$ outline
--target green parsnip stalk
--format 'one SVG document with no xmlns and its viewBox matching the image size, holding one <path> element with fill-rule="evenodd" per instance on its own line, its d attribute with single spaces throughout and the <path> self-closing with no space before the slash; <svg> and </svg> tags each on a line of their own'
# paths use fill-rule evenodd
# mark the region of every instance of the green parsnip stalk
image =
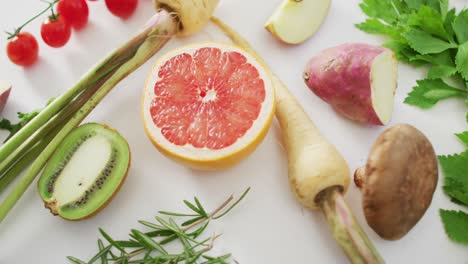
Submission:
<svg viewBox="0 0 468 264">
<path fill-rule="evenodd" d="M 64 107 L 78 94 L 85 89 L 98 83 L 100 88 L 72 117 L 36 159 L 17 185 L 0 206 L 0 222 L 2 221 L 31 183 L 60 143 L 70 131 L 80 123 L 112 89 L 119 82 L 144 63 L 156 53 L 171 37 L 177 33 L 177 23 L 170 13 L 164 10 L 160 10 L 135 37 L 118 49 L 97 66 L 97 68 L 86 75 L 77 85 L 53 102 L 25 127 L 20 131 L 0 149 L 0 160 L 5 159 L 10 154 L 47 121 L 60 111 Z"/>
</svg>

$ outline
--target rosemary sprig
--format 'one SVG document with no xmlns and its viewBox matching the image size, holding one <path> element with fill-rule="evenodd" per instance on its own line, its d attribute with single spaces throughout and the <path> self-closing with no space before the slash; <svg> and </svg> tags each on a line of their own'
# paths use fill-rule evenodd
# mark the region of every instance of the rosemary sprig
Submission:
<svg viewBox="0 0 468 264">
<path fill-rule="evenodd" d="M 164 211 L 159 211 L 159 216 L 155 216 L 156 222 L 151 222 L 140 220 L 139 223 L 149 229 L 149 231 L 144 231 L 132 229 L 127 240 L 115 240 L 107 233 L 103 229 L 99 229 L 102 236 L 109 245 L 105 245 L 101 239 L 98 240 L 98 252 L 87 262 L 71 256 L 66 257 L 71 263 L 80 264 L 106 264 L 110 263 L 117 264 L 145 263 L 166 264 L 175 264 L 179 263 L 194 264 L 221 264 L 238 263 L 232 257 L 231 253 L 216 257 L 206 255 L 213 247 L 214 241 L 222 235 L 220 234 L 215 234 L 202 240 L 198 239 L 206 229 L 210 222 L 220 218 L 228 213 L 243 200 L 250 190 L 249 186 L 237 200 L 233 202 L 234 199 L 233 194 L 223 203 L 210 213 L 206 211 L 197 197 L 194 197 L 194 202 L 184 200 L 183 202 L 191 212 L 189 213 L 183 213 Z M 177 242 L 183 252 L 176 253 L 172 253 L 164 246 L 172 242 Z M 164 216 L 169 218 L 164 220 Z"/>
</svg>

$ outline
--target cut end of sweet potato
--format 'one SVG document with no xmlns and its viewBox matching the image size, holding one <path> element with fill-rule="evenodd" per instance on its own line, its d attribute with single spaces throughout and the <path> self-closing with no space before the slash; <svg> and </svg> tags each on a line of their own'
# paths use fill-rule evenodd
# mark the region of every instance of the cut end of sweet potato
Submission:
<svg viewBox="0 0 468 264">
<path fill-rule="evenodd" d="M 394 100 L 394 96 L 397 85 L 397 62 L 393 52 L 389 50 L 387 50 L 376 56 L 372 63 L 370 76 L 371 80 L 371 96 L 372 106 L 383 126 L 390 122 L 392 116 Z"/>
<path fill-rule="evenodd" d="M 285 0 L 275 11 L 266 23 L 265 28 L 276 38 L 288 44 L 300 44 L 312 36 L 320 27 L 327 15 L 330 6 L 331 0 Z"/>
<path fill-rule="evenodd" d="M 6 104 L 9 97 L 10 92 L 12 87 L 10 83 L 5 81 L 0 80 L 0 113 L 2 112 Z"/>
</svg>

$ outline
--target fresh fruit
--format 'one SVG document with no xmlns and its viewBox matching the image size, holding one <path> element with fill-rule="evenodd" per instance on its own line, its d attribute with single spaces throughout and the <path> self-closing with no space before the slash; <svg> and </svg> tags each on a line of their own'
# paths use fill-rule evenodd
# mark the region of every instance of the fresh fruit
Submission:
<svg viewBox="0 0 468 264">
<path fill-rule="evenodd" d="M 85 0 L 60 0 L 57 5 L 57 10 L 60 15 L 64 17 L 67 22 L 75 29 L 78 30 L 82 29 L 86 25 L 88 21 L 89 11 L 88 6 Z"/>
<path fill-rule="evenodd" d="M 139 0 L 105 0 L 105 3 L 109 11 L 114 15 L 119 17 L 123 19 L 126 19 L 130 17 L 135 11 L 137 7 L 138 1 Z"/>
<path fill-rule="evenodd" d="M 392 51 L 385 48 L 357 43 L 350 44 L 344 44 L 324 50 L 311 59 L 307 65 L 303 75 L 305 81 L 308 86 L 316 95 L 329 104 L 338 112 L 349 119 L 365 123 L 377 125 L 385 125 L 391 120 L 395 90 L 397 86 L 397 62 Z"/>
<path fill-rule="evenodd" d="M 10 94 L 12 86 L 11 85 L 11 84 L 5 81 L 0 80 L 0 113 L 2 112 L 6 104 Z"/>
<path fill-rule="evenodd" d="M 46 44 L 50 46 L 55 48 L 64 46 L 70 38 L 71 34 L 71 27 L 65 20 L 62 15 L 59 15 L 55 17 L 49 17 L 49 19 L 44 22 L 41 26 L 41 34 L 42 38 Z"/>
<path fill-rule="evenodd" d="M 106 205 L 119 189 L 125 179 L 130 163 L 130 151 L 126 140 L 116 131 L 104 125 L 94 123 L 90 123 L 81 126 L 72 131 L 62 142 L 48 162 L 38 182 L 39 193 L 46 206 L 54 215 L 58 215 L 67 220 L 80 220 L 91 216 L 96 213 Z"/>
<path fill-rule="evenodd" d="M 255 149 L 267 133 L 274 114 L 274 92 L 269 78 L 263 67 L 249 54 L 241 49 L 231 45 L 218 43 L 200 43 L 173 50 L 159 59 L 148 76 L 144 92 L 142 110 L 145 129 L 153 144 L 165 155 L 186 165 L 199 169 L 217 169 L 231 166 L 245 157 Z"/>
<path fill-rule="evenodd" d="M 331 1 L 332 0 L 284 0 L 280 6 L 275 11 L 266 23 L 265 27 L 273 36 L 282 41 L 289 44 L 298 44 L 303 42 L 312 36 L 319 28 L 327 16 Z"/>
<path fill-rule="evenodd" d="M 39 48 L 37 41 L 33 35 L 27 32 L 20 32 L 14 37 L 9 40 L 7 46 L 7 54 L 10 60 L 14 63 L 20 66 L 29 66 L 36 62 L 38 58 Z"/>
</svg>

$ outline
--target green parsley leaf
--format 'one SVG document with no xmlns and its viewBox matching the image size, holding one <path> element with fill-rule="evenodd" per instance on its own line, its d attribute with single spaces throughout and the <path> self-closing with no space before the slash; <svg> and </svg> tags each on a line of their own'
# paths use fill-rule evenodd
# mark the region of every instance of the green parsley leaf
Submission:
<svg viewBox="0 0 468 264">
<path fill-rule="evenodd" d="M 371 34 L 375 34 L 386 35 L 395 39 L 397 39 L 401 38 L 399 29 L 392 26 L 383 23 L 379 20 L 374 18 L 370 18 L 372 19 L 368 19 L 364 22 L 356 25 L 357 28 L 363 31 Z"/>
<path fill-rule="evenodd" d="M 415 50 L 424 55 L 425 54 L 438 53 L 442 52 L 451 48 L 455 48 L 458 46 L 455 44 L 449 43 L 438 38 L 434 37 L 430 34 L 426 32 L 412 28 L 402 35 L 408 40 L 410 46 Z"/>
<path fill-rule="evenodd" d="M 10 123 L 12 122 L 5 118 L 3 118 L 0 122 L 0 129 L 7 130 L 10 132 L 10 133 L 4 142 L 8 141 L 12 136 L 13 136 L 32 119 L 39 114 L 39 111 L 34 111 L 30 113 L 23 113 L 19 112 L 17 113 L 18 117 L 20 120 L 18 123 L 14 124 Z"/>
<path fill-rule="evenodd" d="M 441 14 L 443 19 L 445 19 L 449 9 L 449 1 L 447 0 L 440 0 L 439 2 L 440 14 Z"/>
<path fill-rule="evenodd" d="M 456 135 L 467 147 L 468 145 L 468 131 L 465 131 L 465 132 L 457 134 Z"/>
<path fill-rule="evenodd" d="M 456 17 L 456 9 L 454 8 L 447 12 L 444 22 L 444 27 L 447 33 L 450 35 L 450 36 L 452 40 L 455 36 L 455 33 L 452 26 L 454 21 Z"/>
<path fill-rule="evenodd" d="M 424 31 L 431 34 L 439 37 L 446 40 L 451 40 L 449 35 L 446 30 L 444 26 L 444 22 L 441 14 L 432 8 L 425 6 L 421 6 L 417 13 L 414 13 L 409 16 L 407 23 L 412 26 L 418 26 Z"/>
<path fill-rule="evenodd" d="M 376 18 L 381 19 L 387 23 L 390 24 L 394 24 L 397 19 L 398 15 L 395 11 L 395 9 L 393 6 L 391 1 L 387 0 L 364 0 L 360 5 L 361 8 L 363 12 L 367 15 L 372 18 Z"/>
<path fill-rule="evenodd" d="M 409 63 L 411 61 L 410 60 L 405 54 L 407 53 L 403 50 L 410 49 L 412 48 L 407 45 L 407 44 L 400 41 L 392 40 L 388 40 L 382 45 L 385 47 L 390 49 L 394 52 L 397 59 L 399 60 L 403 60 Z"/>
<path fill-rule="evenodd" d="M 429 70 L 427 76 L 428 79 L 439 79 L 449 77 L 453 75 L 457 72 L 457 69 L 456 68 L 452 66 L 440 65 L 433 65 Z"/>
<path fill-rule="evenodd" d="M 404 102 L 408 104 L 417 106 L 421 108 L 425 109 L 429 108 L 433 106 L 439 101 L 450 97 L 459 96 L 466 96 L 466 91 L 458 89 L 448 85 L 440 79 L 432 80 L 427 79 L 423 80 L 417 81 L 417 85 L 412 92 L 408 94 L 408 96 Z"/>
<path fill-rule="evenodd" d="M 465 44 L 459 46 L 458 51 L 456 55 L 456 60 L 455 60 L 458 72 L 460 73 L 465 80 L 468 80 L 468 42 L 463 43 Z M 468 27 L 467 30 L 468 32 Z"/>
<path fill-rule="evenodd" d="M 439 156 L 439 161 L 444 172 L 445 176 L 444 184 L 443 188 L 445 193 L 449 196 L 461 202 L 466 205 L 468 205 L 468 176 L 466 173 L 468 165 L 468 151 L 463 152 L 463 153 L 445 156 Z"/>
<path fill-rule="evenodd" d="M 463 9 L 454 20 L 453 23 L 453 29 L 457 37 L 457 39 L 460 44 L 464 43 L 468 41 L 468 9 Z"/>
<path fill-rule="evenodd" d="M 456 211 L 440 210 L 440 215 L 446 232 L 449 237 L 453 240 L 460 243 L 468 244 L 468 214 L 461 211 Z"/>
</svg>

